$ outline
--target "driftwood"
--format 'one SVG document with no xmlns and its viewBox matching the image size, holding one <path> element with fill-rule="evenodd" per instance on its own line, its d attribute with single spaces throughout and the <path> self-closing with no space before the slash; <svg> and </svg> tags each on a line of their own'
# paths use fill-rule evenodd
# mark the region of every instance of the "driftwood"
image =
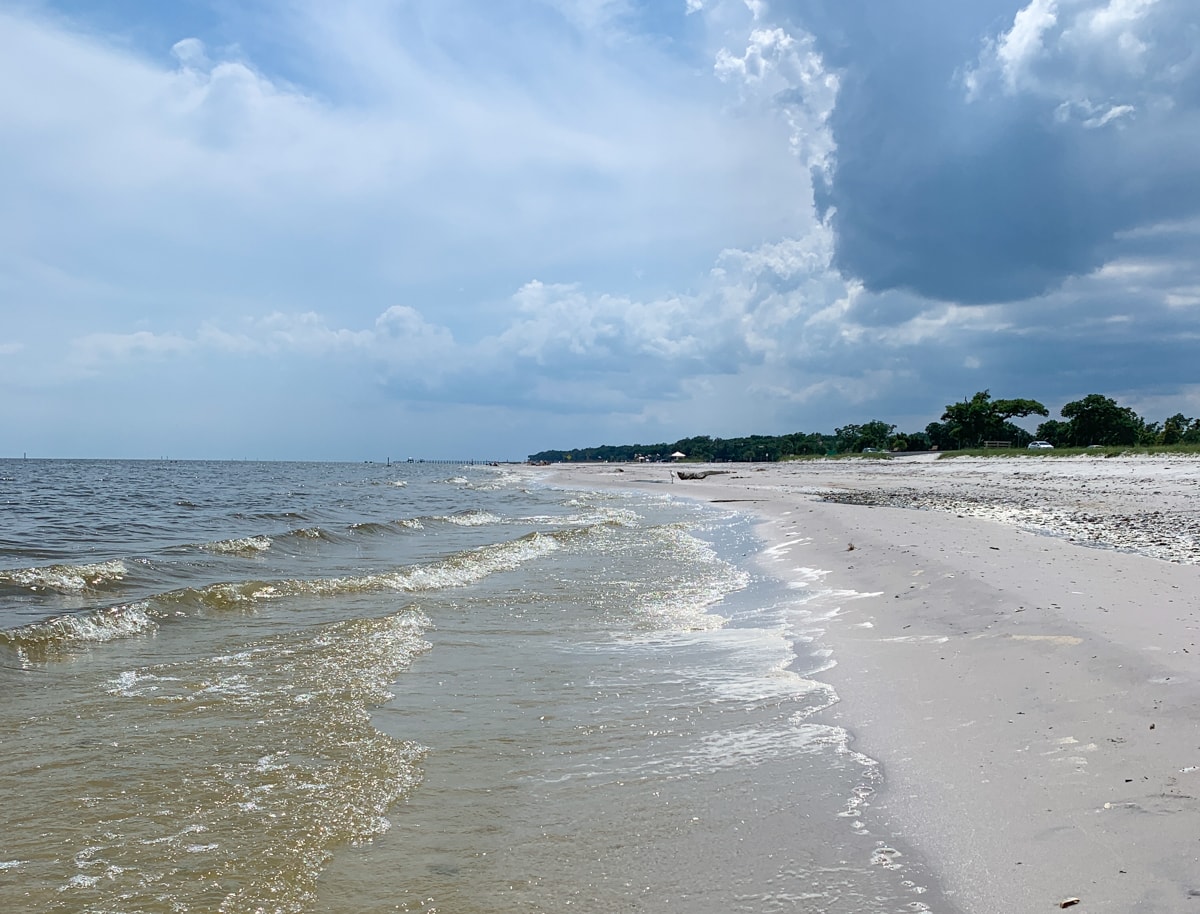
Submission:
<svg viewBox="0 0 1200 914">
<path fill-rule="evenodd" d="M 712 475 L 726 474 L 731 471 L 717 470 L 691 471 L 677 470 L 676 474 L 680 480 L 700 480 Z"/>
</svg>

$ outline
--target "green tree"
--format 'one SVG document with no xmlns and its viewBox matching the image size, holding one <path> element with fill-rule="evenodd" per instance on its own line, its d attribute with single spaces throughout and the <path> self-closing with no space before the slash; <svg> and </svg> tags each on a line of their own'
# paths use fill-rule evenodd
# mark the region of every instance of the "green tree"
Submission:
<svg viewBox="0 0 1200 914">
<path fill-rule="evenodd" d="M 715 444 L 711 436 L 697 436 L 680 440 L 671 445 L 671 453 L 680 452 L 684 453 L 689 459 L 703 461 L 711 461 L 716 451 Z"/>
<path fill-rule="evenodd" d="M 971 399 L 948 405 L 941 418 L 945 424 L 944 433 L 954 447 L 976 447 L 986 440 L 1012 440 L 1028 433 L 1011 424 L 1008 420 L 1033 414 L 1048 416 L 1048 410 L 1039 401 L 1028 399 L 1009 399 L 993 400 L 988 390 L 977 392 Z"/>
<path fill-rule="evenodd" d="M 1037 439 L 1044 440 L 1057 447 L 1065 447 L 1070 445 L 1070 439 L 1071 430 L 1070 423 L 1054 419 L 1049 419 L 1037 426 L 1036 435 Z"/>
<path fill-rule="evenodd" d="M 1065 404 L 1061 411 L 1062 416 L 1070 421 L 1070 443 L 1075 446 L 1085 447 L 1091 445 L 1136 445 L 1145 423 L 1131 408 L 1119 406 L 1114 399 L 1098 394 L 1089 394 L 1081 399 Z"/>
<path fill-rule="evenodd" d="M 932 446 L 931 438 L 927 432 L 911 432 L 904 435 L 906 442 L 906 450 L 912 452 L 923 451 L 929 451 Z"/>
<path fill-rule="evenodd" d="M 897 426 L 878 420 L 873 420 L 864 424 L 852 424 L 835 429 L 836 446 L 839 453 L 857 453 L 868 447 L 885 450 Z"/>
<path fill-rule="evenodd" d="M 881 450 L 887 449 L 895 434 L 896 426 L 877 419 L 868 422 L 863 425 L 862 447 L 874 447 Z"/>
<path fill-rule="evenodd" d="M 1180 412 L 1164 420 L 1158 435 L 1156 443 L 1166 445 L 1189 443 L 1200 439 L 1200 434 L 1192 434 L 1194 430 L 1200 433 L 1200 420 L 1190 419 Z"/>
<path fill-rule="evenodd" d="M 862 426 L 858 424 L 852 424 L 835 428 L 835 448 L 840 453 L 850 453 L 858 450 Z"/>
<path fill-rule="evenodd" d="M 781 447 L 782 454 L 786 456 L 811 455 L 819 455 L 827 453 L 834 445 L 835 438 L 829 434 L 815 433 L 797 433 L 783 436 Z"/>
<path fill-rule="evenodd" d="M 925 429 L 925 435 L 930 443 L 930 449 L 946 450 L 955 448 L 956 444 L 952 436 L 948 423 L 940 422 L 930 422 Z"/>
<path fill-rule="evenodd" d="M 1020 448 L 1024 447 L 1034 440 L 1033 434 L 1011 422 L 1005 421 L 1000 425 L 1000 433 L 995 440 L 1001 440 L 1010 442 L 1015 447 Z"/>
</svg>

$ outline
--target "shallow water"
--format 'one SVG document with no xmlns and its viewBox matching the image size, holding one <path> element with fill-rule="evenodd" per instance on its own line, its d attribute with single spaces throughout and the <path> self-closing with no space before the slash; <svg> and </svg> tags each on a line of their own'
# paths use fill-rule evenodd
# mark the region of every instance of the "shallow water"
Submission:
<svg viewBox="0 0 1200 914">
<path fill-rule="evenodd" d="M 671 911 L 916 911 L 935 897 L 915 866 L 871 833 L 862 813 L 880 779 L 876 765 L 849 749 L 847 734 L 812 717 L 837 698 L 818 676 L 829 661 L 819 642 L 822 609 L 746 564 L 758 545 L 747 520 L 662 497 L 561 491 L 537 486 L 509 469 L 428 465 L 0 461 L 0 685 L 7 699 L 0 713 L 0 907 L 25 911 Z"/>
</svg>

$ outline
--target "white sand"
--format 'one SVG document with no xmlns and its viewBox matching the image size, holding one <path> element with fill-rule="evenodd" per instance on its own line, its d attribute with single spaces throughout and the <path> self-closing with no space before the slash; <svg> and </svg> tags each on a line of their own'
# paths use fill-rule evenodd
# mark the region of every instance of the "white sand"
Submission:
<svg viewBox="0 0 1200 914">
<path fill-rule="evenodd" d="M 1021 458 L 983 460 L 827 461 L 685 468 L 728 471 L 702 480 L 670 482 L 671 492 L 757 513 L 767 547 L 759 558 L 770 572 L 810 591 L 813 608 L 839 608 L 823 636 L 838 665 L 822 677 L 834 684 L 841 700 L 826 716 L 854 733 L 856 748 L 882 763 L 886 789 L 864 810 L 863 821 L 880 839 L 900 838 L 926 856 L 954 903 L 965 914 L 1050 911 L 1066 898 L 1079 897 L 1079 912 L 1200 912 L 1200 513 L 1200 460 L 1168 458 Z M 567 486 L 663 490 L 671 476 L 666 465 L 551 467 L 548 479 Z"/>
</svg>

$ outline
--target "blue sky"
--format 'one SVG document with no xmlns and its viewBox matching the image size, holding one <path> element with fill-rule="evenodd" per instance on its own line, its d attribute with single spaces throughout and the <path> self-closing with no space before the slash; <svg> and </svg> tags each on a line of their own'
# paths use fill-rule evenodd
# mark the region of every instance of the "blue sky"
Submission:
<svg viewBox="0 0 1200 914">
<path fill-rule="evenodd" d="M 1200 407 L 1200 6 L 1192 0 L 564 0 L 177 0 L 0 0 L 0 456 L 375 459 L 417 457 L 518 458 L 545 448 L 818 430 L 879 417 L 916 430 L 973 391 L 1041 399 L 1052 410 L 1091 391 L 1109 394 L 1154 420 Z"/>
</svg>

